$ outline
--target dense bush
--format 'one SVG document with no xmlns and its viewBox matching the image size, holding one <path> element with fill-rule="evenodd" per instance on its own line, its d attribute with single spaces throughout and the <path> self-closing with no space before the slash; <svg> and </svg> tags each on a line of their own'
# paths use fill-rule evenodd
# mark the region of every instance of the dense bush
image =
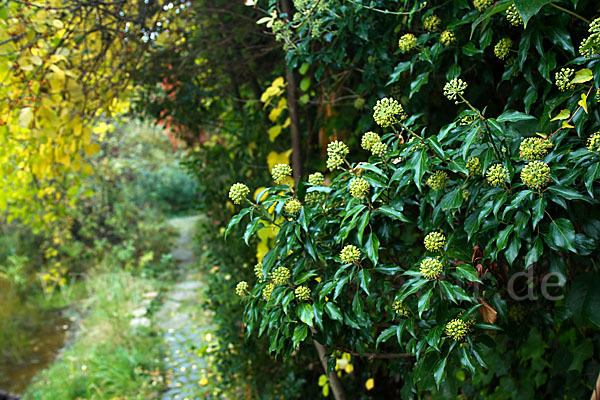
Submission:
<svg viewBox="0 0 600 400">
<path fill-rule="evenodd" d="M 597 89 L 599 77 L 600 27 L 580 16 L 594 15 L 593 2 L 574 2 L 561 6 L 531 1 L 469 2 L 456 0 L 449 3 L 416 4 L 408 11 L 392 9 L 394 3 L 383 1 L 367 6 L 357 2 L 295 2 L 298 12 L 293 22 L 278 14 L 273 1 L 265 6 L 272 30 L 285 42 L 291 65 L 315 64 L 315 78 L 335 86 L 336 71 L 362 68 L 364 82 L 359 90 L 375 109 L 359 119 L 359 128 L 379 131 L 349 138 L 353 151 L 341 141 L 328 144 L 329 186 L 319 174 L 293 186 L 283 184 L 290 167 L 278 166 L 273 171 L 275 186 L 245 200 L 251 189 L 238 185 L 229 193 L 233 203 L 250 202 L 230 223 L 232 229 L 249 217 L 243 236 L 247 243 L 265 224 L 278 226 L 277 241 L 255 270 L 257 278 L 236 288 L 245 301 L 244 320 L 251 335 L 268 334 L 271 351 L 288 356 L 309 351 L 299 344 L 314 339 L 326 346 L 332 361 L 336 350 L 366 359 L 360 378 L 375 377 L 374 395 L 408 398 L 434 392 L 440 398 L 470 397 L 579 398 L 591 392 L 599 369 L 592 356 L 597 353 L 600 325 L 597 259 L 600 222 L 596 197 L 599 166 Z M 383 97 L 386 82 L 395 92 L 375 104 L 374 98 Z"/>
</svg>

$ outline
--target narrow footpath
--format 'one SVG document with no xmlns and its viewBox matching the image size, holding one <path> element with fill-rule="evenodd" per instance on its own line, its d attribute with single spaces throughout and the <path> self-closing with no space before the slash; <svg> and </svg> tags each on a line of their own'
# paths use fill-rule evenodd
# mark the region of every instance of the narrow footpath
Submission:
<svg viewBox="0 0 600 400">
<path fill-rule="evenodd" d="M 211 374 L 207 358 L 216 343 L 211 332 L 213 328 L 209 311 L 201 310 L 202 293 L 203 285 L 201 273 L 197 267 L 197 258 L 194 252 L 194 240 L 195 226 L 200 217 L 195 216 L 170 219 L 169 224 L 179 232 L 179 237 L 175 243 L 172 252 L 173 257 L 179 270 L 179 281 L 166 294 L 162 308 L 154 316 L 156 325 L 163 331 L 167 348 L 165 361 L 168 366 L 167 384 L 169 389 L 163 394 L 163 399 L 175 400 L 210 399 L 215 398 L 212 394 L 209 379 Z"/>
</svg>

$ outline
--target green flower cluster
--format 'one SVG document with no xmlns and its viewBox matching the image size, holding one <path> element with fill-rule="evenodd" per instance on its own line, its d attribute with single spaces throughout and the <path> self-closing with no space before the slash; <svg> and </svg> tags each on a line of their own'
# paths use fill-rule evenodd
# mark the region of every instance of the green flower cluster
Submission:
<svg viewBox="0 0 600 400">
<path fill-rule="evenodd" d="M 499 59 L 504 60 L 509 55 L 510 49 L 512 45 L 512 41 L 510 39 L 505 37 L 505 38 L 500 39 L 498 43 L 495 45 L 494 49 L 494 53 Z"/>
<path fill-rule="evenodd" d="M 429 177 L 426 182 L 426 185 L 430 186 L 433 190 L 439 190 L 444 188 L 446 184 L 448 179 L 448 174 L 444 171 L 437 171 Z"/>
<path fill-rule="evenodd" d="M 407 307 L 405 307 L 401 301 L 395 301 L 393 307 L 395 313 L 400 315 L 406 317 L 409 315 L 409 311 Z"/>
<path fill-rule="evenodd" d="M 353 105 L 355 109 L 359 110 L 363 108 L 366 102 L 364 98 L 360 97 L 354 101 Z"/>
<path fill-rule="evenodd" d="M 286 267 L 277 267 L 271 274 L 271 278 L 274 284 L 276 285 L 280 285 L 284 284 L 290 279 L 291 275 L 290 270 Z"/>
<path fill-rule="evenodd" d="M 448 47 L 456 43 L 457 40 L 455 35 L 452 31 L 446 30 L 445 30 L 441 33 L 440 38 L 440 42 L 441 42 L 443 46 Z"/>
<path fill-rule="evenodd" d="M 307 192 L 305 196 L 305 201 L 309 206 L 314 207 L 324 198 L 323 193 L 317 192 Z M 309 175 L 308 179 L 308 183 L 314 186 L 319 186 L 323 185 L 325 179 L 322 173 L 318 172 Z"/>
<path fill-rule="evenodd" d="M 302 204 L 299 200 L 295 198 L 290 198 L 292 199 L 287 200 L 285 204 L 284 205 L 284 212 L 289 215 L 295 215 L 299 214 L 302 208 Z"/>
<path fill-rule="evenodd" d="M 349 189 L 351 196 L 358 199 L 362 199 L 366 195 L 370 188 L 369 182 L 362 178 L 356 177 L 351 180 L 349 185 Z"/>
<path fill-rule="evenodd" d="M 270 298 L 274 289 L 274 285 L 273 283 L 269 283 L 263 288 L 262 292 L 262 296 L 265 301 L 269 301 Z"/>
<path fill-rule="evenodd" d="M 478 11 L 483 11 L 489 7 L 493 4 L 494 0 L 473 0 L 473 4 Z"/>
<path fill-rule="evenodd" d="M 590 35 L 584 39 L 580 45 L 579 49 L 579 53 L 583 56 L 587 58 L 591 57 L 593 55 L 600 54 L 600 18 L 596 18 L 595 20 L 590 23 L 589 30 Z"/>
<path fill-rule="evenodd" d="M 478 157 L 472 157 L 467 160 L 466 167 L 470 176 L 474 177 L 475 176 L 481 175 L 482 170 L 482 166 Z"/>
<path fill-rule="evenodd" d="M 374 110 L 373 117 L 376 123 L 383 128 L 391 126 L 405 119 L 406 115 L 402 107 L 398 101 L 392 98 L 383 98 L 378 100 L 376 104 L 373 109 Z"/>
<path fill-rule="evenodd" d="M 360 261 L 361 256 L 361 252 L 359 248 L 353 245 L 346 245 L 342 250 L 340 253 L 340 258 L 344 264 L 347 264 L 356 262 Z"/>
<path fill-rule="evenodd" d="M 415 35 L 411 33 L 407 33 L 402 36 L 399 40 L 398 45 L 399 49 L 404 53 L 408 52 L 416 48 L 417 44 L 417 39 Z"/>
<path fill-rule="evenodd" d="M 287 178 L 292 176 L 292 170 L 290 166 L 286 164 L 276 164 L 271 171 L 272 177 L 276 184 L 282 184 L 286 183 Z"/>
<path fill-rule="evenodd" d="M 506 14 L 506 18 L 511 25 L 514 26 L 519 26 L 523 25 L 523 20 L 516 7 L 514 3 L 509 6 L 510 7 L 506 10 L 507 16 Z"/>
<path fill-rule="evenodd" d="M 443 265 L 439 259 L 429 257 L 431 258 L 426 258 L 421 262 L 419 271 L 422 277 L 428 280 L 433 280 L 437 279 L 443 270 Z"/>
<path fill-rule="evenodd" d="M 555 83 L 559 90 L 562 91 L 572 90 L 574 88 L 574 84 L 571 83 L 571 81 L 575 72 L 573 68 L 563 68 L 559 71 L 555 73 Z"/>
<path fill-rule="evenodd" d="M 349 153 L 349 149 L 347 145 L 341 141 L 334 141 L 329 143 L 327 149 L 328 158 L 326 163 L 328 169 L 333 170 L 340 168 L 344 164 L 346 155 Z"/>
<path fill-rule="evenodd" d="M 462 80 L 458 78 L 455 78 L 450 81 L 446 83 L 443 90 L 445 96 L 450 100 L 455 100 L 458 105 L 458 97 L 462 96 L 467 87 L 467 83 Z"/>
<path fill-rule="evenodd" d="M 410 148 L 409 152 L 413 153 L 412 152 L 426 148 L 426 145 L 419 139 L 413 136 L 408 142 L 407 144 L 410 145 L 414 142 L 416 143 Z"/>
<path fill-rule="evenodd" d="M 511 305 L 508 310 L 508 318 L 516 322 L 521 322 L 526 319 L 527 314 L 525 309 L 522 305 L 517 303 L 518 304 Z"/>
<path fill-rule="evenodd" d="M 591 151 L 598 152 L 600 152 L 600 131 L 593 134 L 588 138 L 587 143 L 587 149 Z"/>
<path fill-rule="evenodd" d="M 468 190 L 464 189 L 461 191 L 461 195 L 464 201 L 468 201 L 470 194 L 470 192 Z"/>
<path fill-rule="evenodd" d="M 539 191 L 545 187 L 550 180 L 550 167 L 544 161 L 536 160 L 526 165 L 521 172 L 521 179 L 523 183 L 531 189 Z"/>
<path fill-rule="evenodd" d="M 254 266 L 254 273 L 256 277 L 259 281 L 264 279 L 263 272 L 263 265 L 261 261 Z"/>
<path fill-rule="evenodd" d="M 315 172 L 315 173 L 309 175 L 308 179 L 308 183 L 314 186 L 320 186 L 324 183 L 325 179 L 323 174 L 319 172 Z"/>
<path fill-rule="evenodd" d="M 468 332 L 468 328 L 467 323 L 460 319 L 456 318 L 447 323 L 445 328 L 445 332 L 447 336 L 456 341 L 460 341 L 464 339 Z"/>
<path fill-rule="evenodd" d="M 424 245 L 427 251 L 432 252 L 441 252 L 446 244 L 446 237 L 442 233 L 437 231 L 433 231 L 426 235 L 424 239 Z"/>
<path fill-rule="evenodd" d="M 487 170 L 486 177 L 489 184 L 494 187 L 498 187 L 507 181 L 509 177 L 509 173 L 506 167 L 499 163 L 493 165 Z"/>
<path fill-rule="evenodd" d="M 240 281 L 236 286 L 235 291 L 238 296 L 242 297 L 246 295 L 248 291 L 248 283 L 244 281 Z"/>
<path fill-rule="evenodd" d="M 295 298 L 300 301 L 307 301 L 310 297 L 311 294 L 311 290 L 307 287 L 303 285 L 299 286 L 294 290 Z"/>
<path fill-rule="evenodd" d="M 372 146 L 375 144 L 380 142 L 380 137 L 377 133 L 369 131 L 364 134 L 361 140 L 361 147 L 366 150 L 371 150 Z"/>
<path fill-rule="evenodd" d="M 434 32 L 439 30 L 441 23 L 441 19 L 436 15 L 433 14 L 428 16 L 424 19 L 423 24 L 424 29 L 428 32 Z"/>
<path fill-rule="evenodd" d="M 382 158 L 386 155 L 388 150 L 388 146 L 384 143 L 382 142 L 378 142 L 374 144 L 373 144 L 371 148 L 371 153 Z"/>
<path fill-rule="evenodd" d="M 541 159 L 546 156 L 548 152 L 554 145 L 546 138 L 533 137 L 529 137 L 522 141 L 519 148 L 520 152 L 520 157 L 528 161 L 533 161 Z"/>
<path fill-rule="evenodd" d="M 475 115 L 465 115 L 467 116 L 463 116 L 459 121 L 459 125 L 464 126 L 468 126 L 474 123 L 479 118 Z"/>
<path fill-rule="evenodd" d="M 246 197 L 250 192 L 250 190 L 245 184 L 239 183 L 235 183 L 237 184 L 232 185 L 229 191 L 229 197 L 232 201 L 235 204 L 239 205 Z"/>
</svg>

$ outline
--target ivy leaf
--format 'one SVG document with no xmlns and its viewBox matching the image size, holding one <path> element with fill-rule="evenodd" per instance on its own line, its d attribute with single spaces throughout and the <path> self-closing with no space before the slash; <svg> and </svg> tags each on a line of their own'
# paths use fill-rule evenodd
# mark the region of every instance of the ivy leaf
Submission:
<svg viewBox="0 0 600 400">
<path fill-rule="evenodd" d="M 296 314 L 300 319 L 302 322 L 312 327 L 313 325 L 314 313 L 311 305 L 307 303 L 302 303 L 297 306 L 296 310 Z"/>
<path fill-rule="evenodd" d="M 552 0 L 515 0 L 514 3 L 517 9 L 523 20 L 524 26 L 526 28 L 528 22 L 534 15 L 538 13 L 543 6 L 552 2 Z"/>
<path fill-rule="evenodd" d="M 331 302 L 327 302 L 325 305 L 325 310 L 331 319 L 336 320 L 341 322 L 343 321 L 343 317 L 341 311 L 338 306 Z"/>
<path fill-rule="evenodd" d="M 593 74 L 591 70 L 589 69 L 584 69 L 577 71 L 574 78 L 572 79 L 571 83 L 573 84 L 584 83 L 589 81 L 593 79 Z"/>
<path fill-rule="evenodd" d="M 365 245 L 368 258 L 370 259 L 374 266 L 376 266 L 378 261 L 379 240 L 375 234 L 371 233 Z"/>
<path fill-rule="evenodd" d="M 308 326 L 303 324 L 301 326 L 300 324 L 295 327 L 292 339 L 294 347 L 295 347 L 307 337 L 308 330 Z"/>
<path fill-rule="evenodd" d="M 397 325 L 392 325 L 394 326 L 389 327 L 383 331 L 382 332 L 378 337 L 376 341 L 376 348 L 378 347 L 379 343 L 384 342 L 385 342 L 395 334 L 397 330 Z"/>
<path fill-rule="evenodd" d="M 442 358 L 438 363 L 435 368 L 434 371 L 434 378 L 438 389 L 443 377 L 446 364 L 447 358 Z"/>
<path fill-rule="evenodd" d="M 566 300 L 568 308 L 573 314 L 573 320 L 578 326 L 582 326 L 588 321 L 600 328 L 600 291 L 597 290 L 600 285 L 600 275 L 587 272 L 577 276 L 571 286 Z"/>
<path fill-rule="evenodd" d="M 575 232 L 572 223 L 568 220 L 564 218 L 560 218 L 551 222 L 550 226 L 549 233 L 544 236 L 546 242 L 552 249 L 557 250 L 567 249 L 573 252 L 576 252 L 574 245 L 575 239 Z"/>
</svg>

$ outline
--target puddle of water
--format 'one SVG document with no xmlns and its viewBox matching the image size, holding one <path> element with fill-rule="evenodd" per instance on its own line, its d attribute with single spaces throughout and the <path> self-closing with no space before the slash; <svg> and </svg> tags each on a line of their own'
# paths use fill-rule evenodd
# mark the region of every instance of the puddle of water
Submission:
<svg viewBox="0 0 600 400">
<path fill-rule="evenodd" d="M 0 345 L 0 389 L 16 394 L 23 394 L 35 375 L 50 364 L 65 343 L 65 337 L 70 324 L 70 320 L 56 312 L 46 312 L 26 304 L 0 283 Z"/>
</svg>

